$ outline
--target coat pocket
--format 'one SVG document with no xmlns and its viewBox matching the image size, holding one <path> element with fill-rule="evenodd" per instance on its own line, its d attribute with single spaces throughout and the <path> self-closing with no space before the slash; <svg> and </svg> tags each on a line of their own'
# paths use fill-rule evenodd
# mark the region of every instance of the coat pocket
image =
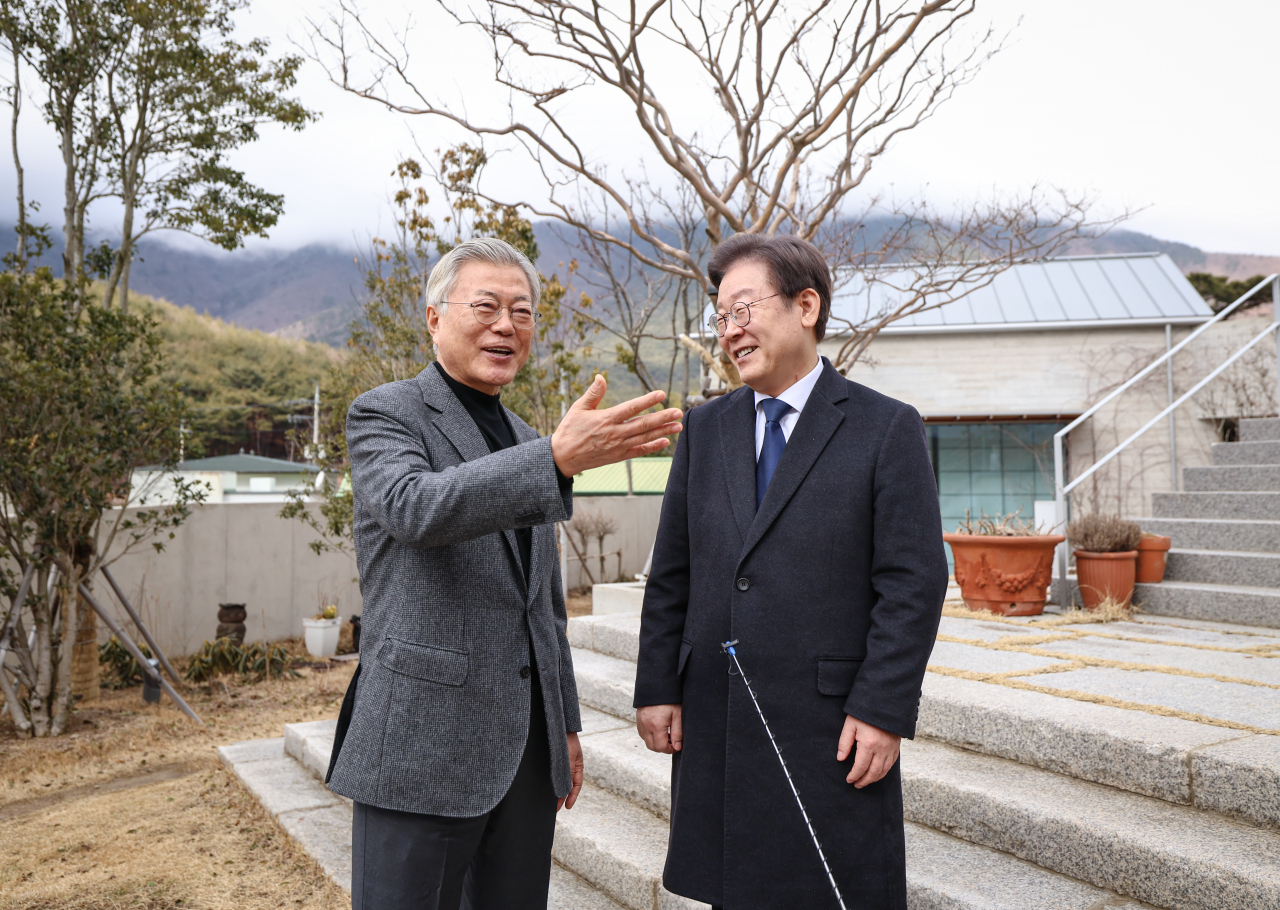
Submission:
<svg viewBox="0 0 1280 910">
<path fill-rule="evenodd" d="M 410 677 L 450 686 L 461 686 L 466 679 L 469 660 L 466 652 L 426 645 L 389 637 L 378 653 L 379 662 L 391 671 Z"/>
<path fill-rule="evenodd" d="M 682 639 L 679 653 L 677 675 L 682 675 L 694 645 L 690 642 Z"/>
<path fill-rule="evenodd" d="M 833 696 L 848 697 L 863 662 L 863 658 L 828 657 L 817 659 L 817 688 L 820 694 Z"/>
</svg>

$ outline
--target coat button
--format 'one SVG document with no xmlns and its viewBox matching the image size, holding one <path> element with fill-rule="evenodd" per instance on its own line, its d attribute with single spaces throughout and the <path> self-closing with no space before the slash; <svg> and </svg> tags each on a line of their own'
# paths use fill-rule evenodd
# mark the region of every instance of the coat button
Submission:
<svg viewBox="0 0 1280 910">
<path fill-rule="evenodd" d="M 737 578 L 736 586 L 738 590 L 744 592 L 748 590 L 750 586 L 749 580 L 745 577 Z"/>
<path fill-rule="evenodd" d="M 519 672 L 519 676 L 523 679 L 528 679 L 531 674 L 531 670 L 530 666 L 526 665 L 520 668 Z"/>
</svg>

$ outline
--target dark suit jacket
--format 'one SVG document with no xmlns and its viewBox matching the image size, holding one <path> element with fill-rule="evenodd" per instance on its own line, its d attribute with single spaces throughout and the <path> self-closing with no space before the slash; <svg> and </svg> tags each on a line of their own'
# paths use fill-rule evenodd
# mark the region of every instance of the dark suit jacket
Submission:
<svg viewBox="0 0 1280 910">
<path fill-rule="evenodd" d="M 429 367 L 414 379 L 383 385 L 358 397 L 348 413 L 347 434 L 355 499 L 355 540 L 363 599 L 361 665 L 349 728 L 331 770 L 330 789 L 355 800 L 388 809 L 456 817 L 475 817 L 490 811 L 507 792 L 523 756 L 530 719 L 531 663 L 540 674 L 555 793 L 566 796 L 571 785 L 566 732 L 581 729 L 553 522 L 571 516 L 572 494 L 561 490 L 549 442 L 508 411 L 506 415 L 519 444 L 492 454 L 475 422 L 435 369 Z M 513 528 L 532 527 L 531 563 L 526 584 Z"/>
<path fill-rule="evenodd" d="M 645 595 L 635 705 L 683 704 L 684 748 L 673 757 L 672 829 L 664 882 L 672 892 L 738 910 L 837 905 L 781 766 L 741 679 L 731 675 L 721 642 L 737 639 L 739 659 L 767 717 L 849 907 L 906 909 L 901 783 L 897 767 L 883 780 L 858 791 L 844 781 L 853 761 L 836 762 L 835 751 L 846 714 L 908 738 L 914 733 L 922 680 L 937 629 L 948 578 L 937 493 L 921 419 L 913 408 L 843 378 L 824 360 L 824 370 L 800 415 L 760 509 L 755 509 L 754 397 L 747 387 L 689 411 L 674 459 Z"/>
</svg>

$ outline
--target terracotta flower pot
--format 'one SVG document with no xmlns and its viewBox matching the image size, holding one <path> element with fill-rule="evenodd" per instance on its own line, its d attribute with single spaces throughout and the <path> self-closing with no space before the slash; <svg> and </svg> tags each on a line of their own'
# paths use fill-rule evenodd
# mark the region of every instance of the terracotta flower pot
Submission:
<svg viewBox="0 0 1280 910">
<path fill-rule="evenodd" d="M 1044 535 L 1009 537 L 945 533 L 943 538 L 952 548 L 955 567 L 955 577 L 966 605 L 975 610 L 985 610 L 1004 615 L 1037 615 L 1043 612 L 1051 580 L 1054 548 L 1066 539 L 1061 535 Z"/>
<path fill-rule="evenodd" d="M 1148 584 L 1160 583 L 1165 575 L 1167 551 L 1171 548 L 1171 537 L 1153 535 L 1143 537 L 1139 542 L 1136 573 L 1136 582 Z"/>
<path fill-rule="evenodd" d="M 1127 606 L 1130 604 L 1134 590 L 1138 550 L 1107 553 L 1076 550 L 1074 554 L 1076 559 L 1077 575 L 1081 598 L 1086 609 L 1095 609 L 1108 597 Z"/>
</svg>

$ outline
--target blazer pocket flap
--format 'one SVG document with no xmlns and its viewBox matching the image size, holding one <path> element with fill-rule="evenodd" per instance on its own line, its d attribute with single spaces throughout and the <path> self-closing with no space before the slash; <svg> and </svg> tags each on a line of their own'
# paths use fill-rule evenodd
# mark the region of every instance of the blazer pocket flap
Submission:
<svg viewBox="0 0 1280 910">
<path fill-rule="evenodd" d="M 685 668 L 688 659 L 693 648 L 693 644 L 683 639 L 681 642 L 678 660 L 678 666 L 677 675 L 681 675 Z"/>
<path fill-rule="evenodd" d="M 469 661 L 467 653 L 393 638 L 389 638 L 379 653 L 379 661 L 390 670 L 414 678 L 451 686 L 461 686 L 466 679 Z"/>
<path fill-rule="evenodd" d="M 831 657 L 833 658 L 817 658 L 817 687 L 820 694 L 834 696 L 847 697 L 853 686 L 864 658 L 851 658 Z"/>
</svg>

